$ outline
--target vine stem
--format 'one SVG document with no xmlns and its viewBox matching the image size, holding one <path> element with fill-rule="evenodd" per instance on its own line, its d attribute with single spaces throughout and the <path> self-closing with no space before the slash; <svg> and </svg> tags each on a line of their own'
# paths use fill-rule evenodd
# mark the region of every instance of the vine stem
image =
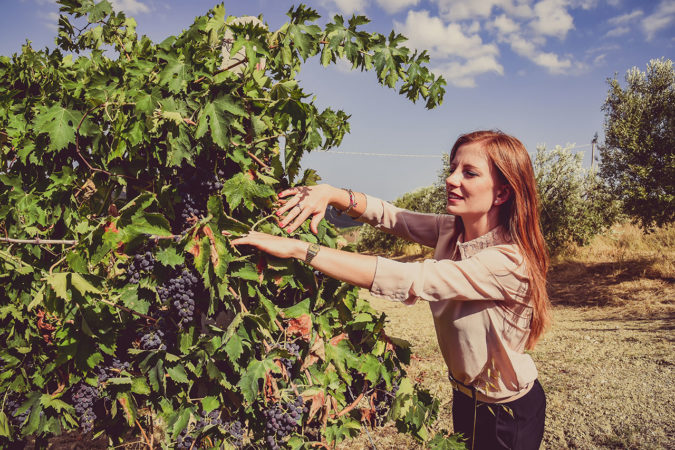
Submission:
<svg viewBox="0 0 675 450">
<path fill-rule="evenodd" d="M 248 61 L 247 58 L 245 58 L 225 68 L 220 69 L 213 73 L 214 76 L 220 73 L 224 72 L 233 68 Z M 207 76 L 203 76 L 194 81 L 195 83 L 199 83 L 205 80 Z"/>
<path fill-rule="evenodd" d="M 357 406 L 358 403 L 362 400 L 364 396 L 364 392 L 362 392 L 353 402 L 338 413 L 337 412 L 337 417 L 340 417 L 348 413 Z"/>
<path fill-rule="evenodd" d="M 259 224 L 268 220 L 270 218 L 275 217 L 277 216 L 273 213 L 264 217 L 253 224 L 250 229 L 251 231 L 255 231 L 255 229 Z"/>
<path fill-rule="evenodd" d="M 74 245 L 79 242 L 76 240 L 57 240 L 34 238 L 36 239 L 22 239 L 4 238 L 0 238 L 0 242 L 12 243 L 23 244 L 27 244 L 46 245 L 53 244 Z"/>
<path fill-rule="evenodd" d="M 80 242 L 76 240 L 57 240 L 34 238 L 36 239 L 24 239 L 4 238 L 0 237 L 0 242 L 11 243 L 23 244 L 46 245 L 50 245 L 54 244 L 59 245 L 75 245 Z M 182 238 L 182 235 L 168 235 L 164 236 L 156 235 L 147 236 L 148 240 L 164 240 L 169 239 Z"/>
<path fill-rule="evenodd" d="M 153 449 L 152 443 L 148 437 L 145 431 L 142 427 L 137 418 L 136 421 L 135 419 L 136 424 L 140 430 L 145 441 L 145 442 L 151 450 Z"/>
<path fill-rule="evenodd" d="M 94 167 L 86 160 L 80 151 L 79 144 L 79 132 L 82 125 L 85 119 L 89 114 L 97 109 L 102 107 L 107 108 L 111 103 L 106 101 L 87 110 L 81 119 L 78 125 L 76 130 L 75 137 L 76 152 L 80 158 L 89 169 L 90 171 L 95 172 L 104 173 L 110 177 L 115 176 L 129 179 L 133 179 L 135 178 L 124 175 L 118 174 L 113 174 L 105 170 Z M 124 103 L 119 105 L 121 106 L 125 105 L 127 103 Z"/>
<path fill-rule="evenodd" d="M 158 320 L 150 316 L 137 312 L 126 307 L 112 302 L 108 300 L 103 299 L 99 299 L 96 301 L 99 301 L 108 305 L 125 311 L 131 314 L 136 315 L 150 321 L 155 322 Z"/>
<path fill-rule="evenodd" d="M 287 135 L 284 133 L 280 133 L 275 135 L 262 138 L 251 142 L 246 144 L 246 147 L 251 147 L 256 145 L 267 140 L 270 140 L 275 139 L 280 137 L 284 137 Z M 248 154 L 258 161 L 258 163 L 264 166 L 266 166 L 266 165 L 258 160 L 255 156 L 250 153 Z M 243 144 L 239 144 L 235 142 L 231 141 L 232 145 L 236 146 L 240 146 Z"/>
</svg>

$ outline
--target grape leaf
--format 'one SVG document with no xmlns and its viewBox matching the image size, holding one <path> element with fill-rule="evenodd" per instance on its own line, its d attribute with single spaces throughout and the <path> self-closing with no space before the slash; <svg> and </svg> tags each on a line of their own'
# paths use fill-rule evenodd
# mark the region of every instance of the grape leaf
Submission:
<svg viewBox="0 0 675 450">
<path fill-rule="evenodd" d="M 257 397 L 259 390 L 259 381 L 264 380 L 265 376 L 268 371 L 280 372 L 279 368 L 272 359 L 261 360 L 254 359 L 246 368 L 244 374 L 237 385 L 240 389 L 246 401 L 251 402 Z"/>
<path fill-rule="evenodd" d="M 184 263 L 185 259 L 182 255 L 177 253 L 176 247 L 166 247 L 157 252 L 154 256 L 156 260 L 166 266 L 171 267 L 175 267 L 179 265 Z"/>
<path fill-rule="evenodd" d="M 49 150 L 54 151 L 61 150 L 69 144 L 75 143 L 75 132 L 83 116 L 81 112 L 67 109 L 58 104 L 55 104 L 46 109 L 42 108 L 36 116 L 34 120 L 34 128 L 39 133 L 48 133 L 50 140 Z"/>
<path fill-rule="evenodd" d="M 233 209 L 243 202 L 245 207 L 252 212 L 254 205 L 253 200 L 263 197 L 269 197 L 275 195 L 274 190 L 269 186 L 262 184 L 258 184 L 243 173 L 239 173 L 224 183 L 223 190 L 231 209 Z"/>
</svg>

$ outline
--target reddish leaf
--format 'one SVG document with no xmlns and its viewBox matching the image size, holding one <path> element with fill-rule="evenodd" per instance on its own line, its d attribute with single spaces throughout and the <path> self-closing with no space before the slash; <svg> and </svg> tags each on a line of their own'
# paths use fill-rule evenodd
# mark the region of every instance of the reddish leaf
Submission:
<svg viewBox="0 0 675 450">
<path fill-rule="evenodd" d="M 301 369 L 302 370 L 306 369 L 320 360 L 325 360 L 325 353 L 324 342 L 322 338 L 318 337 L 317 338 L 311 348 L 308 355 L 303 362 Z"/>
<path fill-rule="evenodd" d="M 290 320 L 288 325 L 287 332 L 291 335 L 298 335 L 304 340 L 308 342 L 310 341 L 311 337 L 312 324 L 310 316 L 306 314 L 304 314 L 297 318 Z"/>
<path fill-rule="evenodd" d="M 309 422 L 314 417 L 316 413 L 324 407 L 325 401 L 324 391 L 320 391 L 308 399 L 312 401 L 312 403 L 309 409 L 308 417 L 307 421 Z"/>
<path fill-rule="evenodd" d="M 372 428 L 374 428 L 376 423 L 375 418 L 376 420 L 376 412 L 374 409 L 368 408 L 361 408 L 359 409 L 361 416 L 361 421 L 367 424 Z"/>
<path fill-rule="evenodd" d="M 211 261 L 214 267 L 218 266 L 219 262 L 219 258 L 213 233 L 211 229 L 207 224 L 202 229 L 203 233 L 209 238 L 211 251 Z"/>
<path fill-rule="evenodd" d="M 337 346 L 339 343 L 340 342 L 346 338 L 347 338 L 347 334 L 346 333 L 342 333 L 339 335 L 335 336 L 330 340 L 330 344 L 334 346 Z"/>
<path fill-rule="evenodd" d="M 279 391 L 276 380 L 272 375 L 271 372 L 267 372 L 265 376 L 265 381 L 264 394 L 267 401 L 276 402 L 280 399 Z"/>
</svg>

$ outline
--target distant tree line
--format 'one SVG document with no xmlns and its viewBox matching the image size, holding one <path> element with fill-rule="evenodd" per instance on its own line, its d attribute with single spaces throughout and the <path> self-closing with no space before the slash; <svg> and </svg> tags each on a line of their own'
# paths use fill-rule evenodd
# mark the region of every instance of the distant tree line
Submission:
<svg viewBox="0 0 675 450">
<path fill-rule="evenodd" d="M 572 146 L 547 149 L 545 145 L 537 147 L 533 162 L 541 205 L 541 225 L 551 254 L 557 254 L 571 244 L 586 245 L 594 235 L 602 232 L 621 219 L 630 219 L 647 230 L 673 222 L 675 218 L 675 73 L 671 59 L 650 60 L 644 72 L 636 67 L 629 70 L 625 76 L 626 86 L 622 87 L 616 77 L 608 80 L 609 92 L 602 108 L 605 113 L 604 132 L 606 141 L 599 146 L 600 156 L 598 170 L 583 168 L 582 153 L 572 153 Z M 405 194 L 393 202 L 396 206 L 415 211 L 437 213 L 446 212 L 445 179 L 448 175 L 450 164 L 449 155 L 445 153 L 438 178 L 434 184 Z M 359 251 L 385 252 L 400 255 L 408 242 L 369 227 L 363 229 L 357 247 Z"/>
</svg>

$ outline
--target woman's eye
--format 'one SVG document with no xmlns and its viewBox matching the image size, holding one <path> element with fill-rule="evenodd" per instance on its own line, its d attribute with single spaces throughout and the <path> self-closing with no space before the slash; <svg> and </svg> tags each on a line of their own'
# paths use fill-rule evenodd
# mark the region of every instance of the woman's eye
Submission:
<svg viewBox="0 0 675 450">
<path fill-rule="evenodd" d="M 478 174 L 474 172 L 470 171 L 466 171 L 465 173 L 470 176 L 473 177 L 477 176 Z"/>
</svg>

